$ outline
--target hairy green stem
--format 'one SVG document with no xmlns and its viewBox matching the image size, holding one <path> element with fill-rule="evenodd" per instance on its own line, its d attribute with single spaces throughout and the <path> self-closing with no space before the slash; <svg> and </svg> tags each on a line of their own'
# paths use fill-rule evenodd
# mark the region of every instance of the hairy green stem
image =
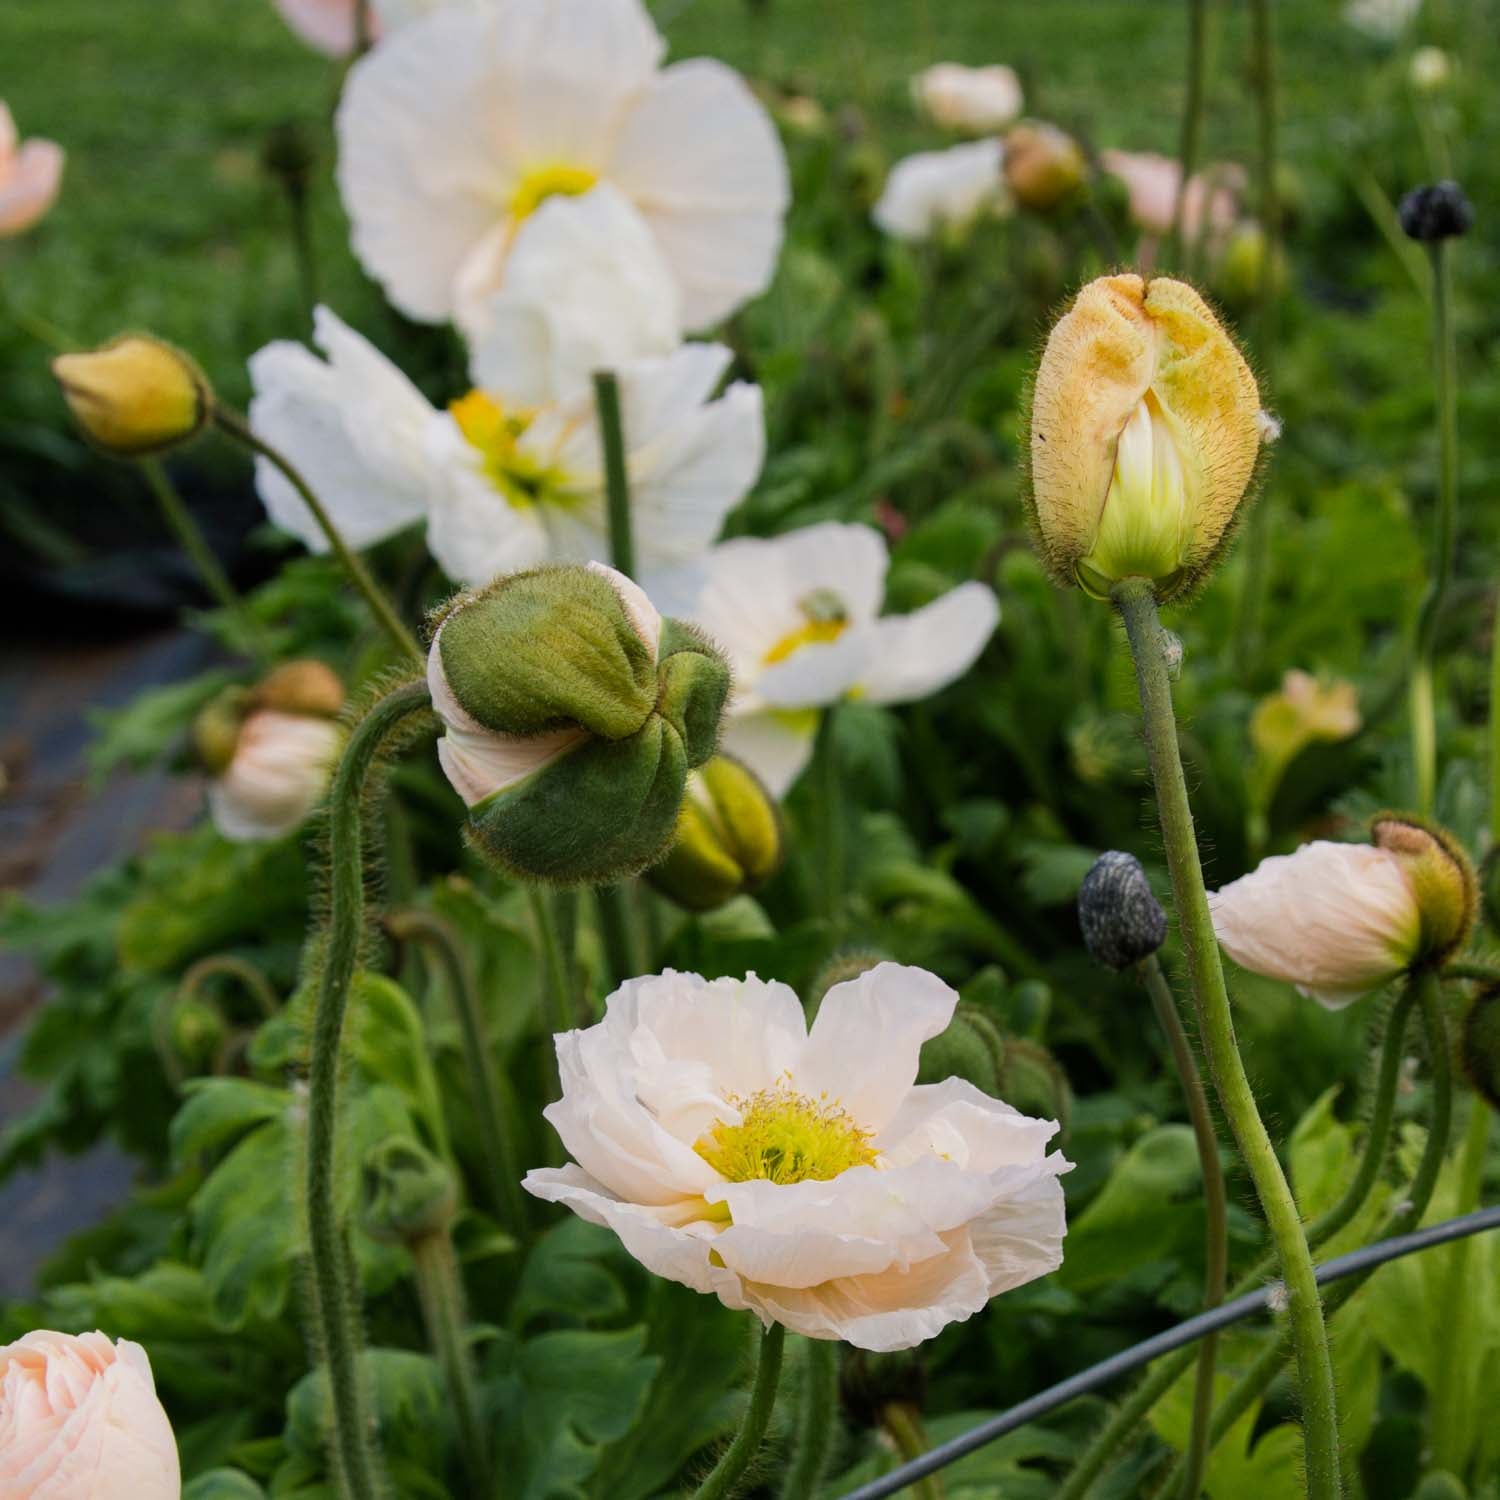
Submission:
<svg viewBox="0 0 1500 1500">
<path fill-rule="evenodd" d="M 273 987 L 260 968 L 248 960 L 229 954 L 209 955 L 197 961 L 184 972 L 178 987 L 178 997 L 185 998 L 194 997 L 206 981 L 214 977 L 233 978 L 252 997 L 264 1017 L 269 1018 L 277 1014 L 281 1007 L 281 1003 Z"/>
<path fill-rule="evenodd" d="M 636 566 L 625 441 L 618 380 L 613 371 L 598 371 L 593 376 L 595 400 L 603 447 L 607 493 L 610 550 L 614 568 L 628 576 L 635 577 Z"/>
<path fill-rule="evenodd" d="M 815 793 L 818 812 L 818 845 L 822 858 L 820 895 L 824 911 L 835 938 L 842 937 L 847 877 L 846 826 L 842 781 L 836 748 L 838 705 L 830 704 L 822 711 L 813 752 Z"/>
<path fill-rule="evenodd" d="M 416 1285 L 429 1342 L 443 1374 L 449 1392 L 462 1462 L 475 1500 L 492 1494 L 491 1468 L 477 1380 L 465 1334 L 466 1314 L 462 1280 L 447 1228 L 412 1239 L 407 1246 L 414 1260 Z"/>
<path fill-rule="evenodd" d="M 1437 978 L 1428 972 L 1417 977 L 1413 985 L 1421 1003 L 1433 1086 L 1433 1105 L 1427 1140 L 1407 1197 L 1375 1236 L 1377 1240 L 1411 1232 L 1419 1225 L 1431 1201 L 1447 1147 L 1451 1125 L 1452 1082 L 1448 1035 Z M 1210 1440 L 1210 1450 L 1263 1394 L 1284 1367 L 1290 1350 L 1290 1330 L 1283 1329 L 1249 1368 L 1216 1410 Z M 1328 1292 L 1327 1313 L 1330 1318 L 1369 1280 L 1373 1269 L 1345 1278 Z M 1169 1487 L 1181 1468 L 1180 1460 L 1166 1481 Z"/>
<path fill-rule="evenodd" d="M 840 1344 L 834 1340 L 806 1339 L 803 1386 L 792 1455 L 780 1493 L 780 1500 L 811 1500 L 818 1494 L 836 1436 L 840 1354 Z"/>
<path fill-rule="evenodd" d="M 335 1171 L 343 1025 L 364 927 L 363 799 L 367 779 L 386 735 L 405 717 L 426 707 L 430 698 L 424 681 L 398 687 L 372 705 L 352 731 L 333 779 L 329 800 L 329 919 L 314 1012 L 307 1108 L 305 1195 L 309 1251 L 320 1352 L 327 1368 L 332 1411 L 332 1457 L 341 1485 L 351 1500 L 373 1500 L 384 1492 L 382 1461 L 372 1440 L 373 1424 L 358 1368 L 360 1333 L 357 1289 L 348 1257 Z"/>
<path fill-rule="evenodd" d="M 1227 1195 L 1217 1139 L 1202 1081 L 1172 993 L 1158 958 L 1153 953 L 1140 967 L 1159 1023 L 1169 1042 L 1189 1110 L 1203 1181 L 1206 1217 L 1204 1310 L 1214 1307 L 1224 1301 L 1227 1279 L 1228 1247 Z M 1185 1477 L 1180 1491 L 1185 1500 L 1198 1500 L 1205 1468 L 1219 1335 L 1212 1332 L 1200 1342 Z"/>
<path fill-rule="evenodd" d="M 1484 983 L 1500 982 L 1500 966 L 1474 961 L 1455 961 L 1446 965 L 1443 971 L 1444 978 L 1468 980 Z"/>
<path fill-rule="evenodd" d="M 493 1047 L 468 948 L 450 922 L 435 913 L 418 908 L 406 908 L 387 914 L 385 929 L 400 941 L 423 943 L 437 955 L 447 977 L 450 999 L 462 1033 L 464 1056 L 489 1179 L 491 1206 L 503 1210 L 516 1232 L 524 1238 L 528 1228 L 527 1201 L 520 1187 L 521 1171 L 508 1121 L 515 1119 L 514 1103 L 494 1061 Z"/>
<path fill-rule="evenodd" d="M 741 1425 L 730 1444 L 712 1470 L 693 1493 L 693 1500 L 721 1500 L 734 1494 L 760 1448 L 773 1410 L 780 1373 L 786 1329 L 780 1323 L 773 1323 L 760 1337 L 757 1365 L 749 1401 Z"/>
<path fill-rule="evenodd" d="M 1190 243 L 1183 250 L 1183 219 L 1185 200 L 1190 180 L 1196 168 L 1204 105 L 1207 16 L 1207 0 L 1188 0 L 1189 32 L 1186 76 L 1187 88 L 1181 125 L 1179 149 L 1179 179 L 1174 200 L 1167 250 L 1167 263 L 1174 267 L 1179 265 L 1190 275 L 1196 247 Z"/>
<path fill-rule="evenodd" d="M 280 451 L 253 431 L 245 419 L 222 405 L 214 404 L 213 420 L 219 428 L 254 453 L 268 460 L 289 482 L 312 514 L 349 578 L 399 653 L 420 660 L 424 657 L 421 648 L 357 553 L 348 546 L 328 512 L 304 477 Z"/>
<path fill-rule="evenodd" d="M 891 1402 L 884 1407 L 881 1413 L 882 1425 L 896 1447 L 903 1462 L 910 1462 L 922 1457 L 930 1447 L 916 1408 L 905 1402 Z M 932 1473 L 918 1480 L 911 1486 L 912 1494 L 919 1500 L 942 1500 L 944 1490 L 940 1473 Z"/>
<path fill-rule="evenodd" d="M 1445 598 L 1453 576 L 1457 518 L 1457 441 L 1455 351 L 1451 303 L 1451 271 L 1447 240 L 1439 240 L 1430 246 L 1433 277 L 1432 332 L 1440 450 L 1440 476 L 1432 577 L 1419 611 L 1410 675 L 1410 714 L 1417 810 L 1427 816 L 1432 812 L 1436 783 L 1436 739 L 1433 678 L 1436 638 Z"/>
<path fill-rule="evenodd" d="M 1308 1243 L 1288 1182 L 1261 1117 L 1239 1052 L 1229 1000 L 1208 903 L 1180 751 L 1164 642 L 1152 583 L 1131 578 L 1116 585 L 1111 595 L 1121 613 L 1135 662 L 1146 740 L 1184 952 L 1198 1015 L 1198 1023 L 1217 1093 L 1263 1210 L 1288 1290 L 1301 1393 L 1309 1500 L 1336 1500 L 1341 1493 L 1335 1389 L 1326 1329 Z"/>
</svg>

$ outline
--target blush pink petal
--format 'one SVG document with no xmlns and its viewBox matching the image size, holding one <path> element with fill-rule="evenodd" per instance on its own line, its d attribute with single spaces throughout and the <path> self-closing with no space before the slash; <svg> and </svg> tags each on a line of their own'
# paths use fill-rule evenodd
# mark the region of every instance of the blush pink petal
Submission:
<svg viewBox="0 0 1500 1500">
<path fill-rule="evenodd" d="M 0 238 L 18 235 L 33 226 L 49 211 L 59 192 L 66 156 L 63 147 L 52 141 L 38 138 L 26 141 L 12 157 L 0 156 Z"/>
</svg>

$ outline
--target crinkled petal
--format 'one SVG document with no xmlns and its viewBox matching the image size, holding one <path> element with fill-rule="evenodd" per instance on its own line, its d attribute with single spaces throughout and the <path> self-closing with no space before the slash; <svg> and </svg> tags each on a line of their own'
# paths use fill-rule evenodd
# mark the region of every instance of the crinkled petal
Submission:
<svg viewBox="0 0 1500 1500">
<path fill-rule="evenodd" d="M 896 1165 L 937 1155 L 970 1171 L 989 1172 L 1005 1167 L 1033 1164 L 1044 1160 L 1047 1144 L 1060 1128 L 1057 1122 L 1025 1116 L 1008 1104 L 985 1094 L 965 1080 L 953 1077 L 938 1083 L 913 1087 L 873 1142 L 885 1160 Z"/>
<path fill-rule="evenodd" d="M 911 702 L 932 694 L 967 672 L 985 647 L 999 619 L 999 607 L 994 592 L 983 583 L 964 583 L 931 603 L 909 614 L 883 617 L 874 625 L 867 663 L 858 682 L 863 699 L 878 704 Z"/>
</svg>

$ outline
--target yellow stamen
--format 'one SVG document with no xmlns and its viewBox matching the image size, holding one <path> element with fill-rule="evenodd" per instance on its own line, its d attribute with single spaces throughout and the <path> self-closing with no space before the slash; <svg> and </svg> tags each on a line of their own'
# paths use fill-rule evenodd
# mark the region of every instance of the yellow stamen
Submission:
<svg viewBox="0 0 1500 1500">
<path fill-rule="evenodd" d="M 835 1101 L 798 1094 L 784 1081 L 742 1100 L 732 1099 L 742 1116 L 736 1125 L 719 1121 L 694 1144 L 696 1152 L 730 1182 L 768 1180 L 782 1185 L 809 1180 L 827 1181 L 854 1167 L 874 1164 L 878 1153 L 869 1145 L 870 1133 L 858 1126 Z"/>
<path fill-rule="evenodd" d="M 506 407 L 482 391 L 474 390 L 451 402 L 448 409 L 464 438 L 482 455 L 484 473 L 511 505 L 520 507 L 543 502 L 555 503 L 570 498 L 570 482 L 564 471 L 544 463 L 518 446 L 535 413 L 525 407 Z"/>
<path fill-rule="evenodd" d="M 598 174 L 587 168 L 561 163 L 553 163 L 532 168 L 523 175 L 512 196 L 510 209 L 513 220 L 518 221 L 525 219 L 547 199 L 555 195 L 578 196 L 587 192 L 598 182 Z"/>
</svg>

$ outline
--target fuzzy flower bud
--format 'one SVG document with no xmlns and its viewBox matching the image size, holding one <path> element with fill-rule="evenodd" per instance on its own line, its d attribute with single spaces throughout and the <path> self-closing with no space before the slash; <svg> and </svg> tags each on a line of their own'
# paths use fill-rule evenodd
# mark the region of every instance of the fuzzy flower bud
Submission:
<svg viewBox="0 0 1500 1500">
<path fill-rule="evenodd" d="M 1078 189 L 1084 181 L 1086 164 L 1082 150 L 1073 138 L 1056 126 L 1046 122 L 1026 121 L 1016 126 L 1005 135 L 1003 165 L 1005 180 L 1016 202 L 1025 208 L 1044 213 L 1054 208 Z"/>
<path fill-rule="evenodd" d="M 783 828 L 777 804 L 753 772 L 735 758 L 720 753 L 689 775 L 672 847 L 665 859 L 651 869 L 649 878 L 656 888 L 689 911 L 708 911 L 763 884 L 778 868 L 783 854 Z"/>
<path fill-rule="evenodd" d="M 194 436 L 204 425 L 212 406 L 212 392 L 205 377 L 188 355 L 149 335 L 124 335 L 92 351 L 59 355 L 51 367 L 75 420 L 92 444 L 117 457 L 140 457 L 180 445 Z"/>
<path fill-rule="evenodd" d="M 1005 1037 L 983 1008 L 972 1003 L 960 1002 L 947 1029 L 922 1045 L 917 1082 L 924 1084 L 937 1084 L 950 1077 L 961 1078 L 982 1092 L 998 1096 L 1004 1092 L 1004 1072 L 1007 1053 Z"/>
<path fill-rule="evenodd" d="M 1079 889 L 1077 905 L 1080 925 L 1087 949 L 1096 962 L 1119 972 L 1132 967 L 1159 950 L 1167 936 L 1167 916 L 1155 897 L 1139 860 L 1123 851 L 1106 851 L 1092 864 Z"/>
<path fill-rule="evenodd" d="M 1151 579 L 1161 602 L 1184 594 L 1205 576 L 1227 542 L 1253 476 L 1263 436 L 1267 436 L 1254 376 L 1228 333 L 1193 287 L 1171 278 L 1122 274 L 1089 282 L 1051 331 L 1035 380 L 1030 413 L 1030 515 L 1041 555 L 1060 586 L 1077 583 L 1095 597 L 1107 597 L 1113 584 L 1130 577 Z"/>
<path fill-rule="evenodd" d="M 342 712 L 345 696 L 344 686 L 338 675 L 324 663 L 315 659 L 300 659 L 281 664 L 264 677 L 254 691 L 254 699 L 257 706 L 289 713 L 334 718 Z"/>
<path fill-rule="evenodd" d="M 1476 881 L 1468 860 L 1449 833 L 1403 815 L 1383 814 L 1372 822 L 1372 845 L 1313 841 L 1289 856 L 1274 856 L 1209 898 L 1213 921 L 1221 945 L 1246 970 L 1289 982 L 1330 1009 L 1340 1009 L 1419 964 L 1441 965 L 1467 941 L 1477 902 Z"/>
<path fill-rule="evenodd" d="M 676 829 L 688 772 L 713 756 L 729 684 L 729 668 L 714 647 L 675 620 L 663 620 L 637 585 L 607 567 L 593 564 L 539 569 L 505 576 L 482 590 L 460 596 L 439 620 L 427 663 L 433 704 L 447 729 L 437 748 L 445 774 L 470 808 L 469 838 L 481 855 L 513 875 L 563 885 L 603 883 L 641 872 L 662 857 Z"/>
<path fill-rule="evenodd" d="M 1466 234 L 1474 222 L 1473 206 L 1458 183 L 1445 180 L 1435 184 L 1418 187 L 1407 193 L 1402 199 L 1398 209 L 1398 216 L 1402 229 L 1411 239 L 1424 243 L 1432 243 Z"/>
<path fill-rule="evenodd" d="M 370 1149 L 362 1160 L 360 1178 L 360 1222 L 368 1234 L 385 1243 L 407 1243 L 444 1230 L 451 1223 L 459 1202 L 454 1176 L 445 1164 L 413 1139 L 393 1135 Z"/>
</svg>

